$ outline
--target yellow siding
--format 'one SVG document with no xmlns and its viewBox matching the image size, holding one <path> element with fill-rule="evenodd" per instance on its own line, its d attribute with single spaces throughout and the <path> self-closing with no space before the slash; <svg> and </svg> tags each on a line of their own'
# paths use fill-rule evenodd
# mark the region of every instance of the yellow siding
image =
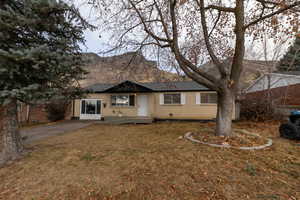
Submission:
<svg viewBox="0 0 300 200">
<path fill-rule="evenodd" d="M 118 115 L 127 116 L 131 116 L 129 117 L 137 116 L 138 106 L 137 96 L 136 94 L 135 103 L 136 101 L 135 106 L 120 107 L 112 106 L 111 105 L 111 94 L 90 94 L 89 96 L 84 99 L 98 99 L 102 100 L 102 116 L 120 116 Z M 76 100 L 75 103 L 75 117 L 79 117 L 80 115 L 80 100 Z M 153 104 L 151 101 L 152 97 L 151 99 L 152 94 L 145 94 L 151 96 L 149 97 L 148 98 L 148 110 L 149 116 L 151 116 Z"/>
<path fill-rule="evenodd" d="M 196 94 L 200 92 L 185 92 L 186 100 L 185 105 L 160 105 L 159 97 L 161 93 L 146 93 L 142 95 L 148 95 L 148 116 L 150 117 L 164 119 L 212 119 L 216 118 L 217 108 L 217 104 L 196 104 Z M 87 99 L 98 99 L 102 100 L 102 114 L 103 117 L 108 116 L 117 116 L 121 113 L 122 116 L 138 116 L 138 109 L 139 103 L 137 97 L 140 94 L 136 94 L 135 105 L 134 107 L 115 107 L 111 106 L 110 97 L 111 94 L 92 94 L 87 97 Z M 79 117 L 80 113 L 80 100 L 75 100 L 75 117 Z M 233 120 L 235 117 L 235 110 L 233 113 Z M 103 106 L 106 103 L 106 107 Z"/>
<path fill-rule="evenodd" d="M 181 105 L 160 105 L 159 99 L 160 93 L 155 93 L 155 113 L 154 111 L 155 118 L 168 119 L 212 119 L 216 117 L 217 105 L 215 104 L 206 104 L 208 105 L 202 104 L 203 105 L 196 104 L 196 96 L 197 92 L 185 92 L 185 96 L 186 100 L 185 104 Z M 169 115 L 172 114 L 172 116 Z"/>
<path fill-rule="evenodd" d="M 196 104 L 196 94 L 200 92 L 184 92 L 186 97 L 186 101 L 185 104 L 181 105 L 160 105 L 159 98 L 161 97 L 159 97 L 161 93 L 156 93 L 154 94 L 155 98 L 154 109 L 154 117 L 156 118 L 167 119 L 212 119 L 216 118 L 217 110 L 217 104 Z M 235 119 L 235 107 L 234 109 L 233 116 L 232 118 Z M 169 115 L 172 114 L 172 116 Z M 203 92 L 206 93 L 208 92 Z"/>
</svg>

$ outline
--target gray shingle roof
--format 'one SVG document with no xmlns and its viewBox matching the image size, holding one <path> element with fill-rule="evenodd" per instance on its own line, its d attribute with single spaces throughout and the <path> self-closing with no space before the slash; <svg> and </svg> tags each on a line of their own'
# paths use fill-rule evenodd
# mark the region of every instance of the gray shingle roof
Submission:
<svg viewBox="0 0 300 200">
<path fill-rule="evenodd" d="M 179 81 L 175 82 L 158 82 L 142 83 L 138 83 L 155 91 L 194 91 L 205 90 L 209 90 L 208 88 L 193 81 Z"/>
<path fill-rule="evenodd" d="M 143 86 L 150 89 L 154 92 L 173 91 L 206 91 L 210 90 L 210 89 L 204 86 L 193 81 L 179 81 L 175 82 L 155 82 L 141 83 L 137 82 L 136 84 Z M 119 84 L 103 84 L 99 83 L 84 88 L 90 92 L 104 92 L 110 88 Z"/>
<path fill-rule="evenodd" d="M 98 83 L 96 84 L 95 84 L 88 86 L 85 88 L 84 89 L 90 92 L 103 92 L 108 89 L 116 85 L 117 84 L 110 84 Z"/>
</svg>

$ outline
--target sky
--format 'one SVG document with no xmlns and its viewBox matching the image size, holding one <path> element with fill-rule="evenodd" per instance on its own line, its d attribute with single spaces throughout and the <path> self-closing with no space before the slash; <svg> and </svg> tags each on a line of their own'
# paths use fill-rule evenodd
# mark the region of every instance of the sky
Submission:
<svg viewBox="0 0 300 200">
<path fill-rule="evenodd" d="M 102 32 L 100 38 L 100 30 L 98 30 L 92 31 L 88 30 L 84 33 L 86 41 L 86 42 L 85 46 L 81 45 L 82 51 L 85 52 L 92 52 L 100 54 L 100 52 L 108 48 L 105 44 L 105 42 L 109 41 L 109 35 Z M 87 0 L 71 0 L 75 5 L 75 6 L 79 8 L 81 15 L 86 19 L 93 25 L 97 26 L 97 20 L 96 18 L 97 14 L 95 10 L 91 9 L 91 6 L 86 3 Z M 248 59 L 252 59 L 265 60 L 264 56 L 260 56 L 263 54 L 261 43 L 260 45 L 255 44 L 254 46 L 252 45 L 246 45 L 246 58 Z M 268 53 L 270 54 L 268 60 L 273 60 L 272 55 L 275 55 L 275 50 L 276 42 L 275 40 L 274 42 L 272 38 L 267 41 L 266 45 L 268 46 Z M 283 52 L 278 53 L 281 55 L 286 51 L 287 47 L 286 46 L 283 48 Z"/>
<path fill-rule="evenodd" d="M 99 30 L 92 31 L 88 30 L 87 29 L 84 33 L 86 41 L 85 46 L 83 45 L 81 45 L 82 51 L 85 52 L 90 52 L 99 53 L 103 48 L 103 38 L 101 39 L 99 38 L 100 32 L 99 34 Z M 97 21 L 95 17 L 96 15 L 91 8 L 92 7 L 88 5 L 82 0 L 74 0 L 74 4 L 79 8 L 81 14 L 87 21 L 93 25 L 97 26 Z"/>
</svg>

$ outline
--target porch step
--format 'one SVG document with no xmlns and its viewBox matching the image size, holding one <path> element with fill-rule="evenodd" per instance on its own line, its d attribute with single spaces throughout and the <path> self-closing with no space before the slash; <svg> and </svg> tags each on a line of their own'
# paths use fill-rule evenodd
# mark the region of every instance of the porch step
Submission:
<svg viewBox="0 0 300 200">
<path fill-rule="evenodd" d="M 107 116 L 109 117 L 104 117 L 104 122 L 110 123 L 113 124 L 148 124 L 153 122 L 153 118 L 149 117 L 123 117 L 111 116 Z"/>
</svg>

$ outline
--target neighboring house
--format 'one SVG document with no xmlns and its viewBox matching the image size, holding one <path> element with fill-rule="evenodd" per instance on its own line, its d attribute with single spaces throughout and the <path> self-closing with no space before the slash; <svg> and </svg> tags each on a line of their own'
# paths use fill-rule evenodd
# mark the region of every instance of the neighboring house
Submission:
<svg viewBox="0 0 300 200">
<path fill-rule="evenodd" d="M 267 97 L 273 104 L 278 105 L 300 105 L 300 72 L 287 72 L 285 73 L 274 73 L 266 74 L 258 79 L 249 87 L 245 91 L 244 99 L 249 100 L 254 99 L 252 100 L 258 99 L 263 100 L 264 98 L 267 102 Z"/>
<path fill-rule="evenodd" d="M 280 87 L 272 88 L 267 90 L 263 90 L 249 93 L 246 94 L 244 98 L 249 101 L 254 100 L 252 101 L 258 100 L 256 101 L 261 102 L 263 101 L 272 103 L 274 105 L 283 105 L 296 106 L 300 106 L 300 83 L 298 84 L 294 84 Z M 267 101 L 269 97 L 270 101 Z"/>
<path fill-rule="evenodd" d="M 95 84 L 86 88 L 89 92 L 88 96 L 84 99 L 75 100 L 73 103 L 73 117 L 79 119 L 94 119 L 98 120 L 103 118 L 116 117 L 132 117 L 156 119 L 215 119 L 217 110 L 217 93 L 193 81 L 181 82 L 162 82 L 140 83 L 129 81 L 125 81 L 118 84 Z M 234 120 L 238 116 L 235 112 L 232 116 Z"/>
<path fill-rule="evenodd" d="M 274 73 L 266 74 L 258 79 L 244 91 L 244 94 L 241 99 L 241 109 L 243 114 L 250 109 L 257 109 L 257 106 L 267 105 L 273 108 L 276 113 L 282 115 L 280 116 L 285 116 L 289 115 L 291 110 L 300 109 L 300 72 L 287 72 L 285 73 Z"/>
<path fill-rule="evenodd" d="M 251 93 L 260 91 L 264 91 L 276 88 L 282 87 L 286 87 L 291 85 L 300 84 L 300 72 L 285 72 L 287 73 L 282 72 L 280 73 L 269 73 L 262 76 L 252 83 L 252 84 L 243 92 L 248 94 Z"/>
</svg>

